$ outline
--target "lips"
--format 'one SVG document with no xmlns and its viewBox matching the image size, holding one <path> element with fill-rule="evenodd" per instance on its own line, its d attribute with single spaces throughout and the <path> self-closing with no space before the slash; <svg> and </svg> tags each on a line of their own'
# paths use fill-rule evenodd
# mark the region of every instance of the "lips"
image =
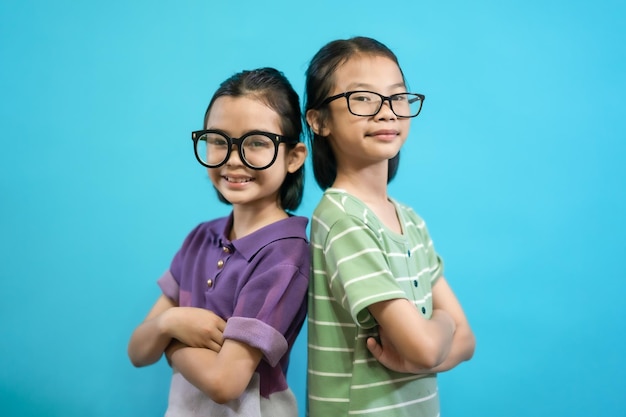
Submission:
<svg viewBox="0 0 626 417">
<path fill-rule="evenodd" d="M 231 183 L 245 183 L 253 181 L 254 179 L 250 177 L 239 177 L 223 176 L 222 178 L 228 182 Z"/>
<path fill-rule="evenodd" d="M 371 137 L 378 141 L 389 143 L 394 142 L 399 136 L 399 131 L 392 129 L 381 129 L 368 133 L 367 136 Z"/>
<path fill-rule="evenodd" d="M 382 129 L 369 133 L 369 136 L 381 136 L 385 137 L 392 136 L 396 136 L 400 133 L 396 130 L 390 129 Z"/>
</svg>

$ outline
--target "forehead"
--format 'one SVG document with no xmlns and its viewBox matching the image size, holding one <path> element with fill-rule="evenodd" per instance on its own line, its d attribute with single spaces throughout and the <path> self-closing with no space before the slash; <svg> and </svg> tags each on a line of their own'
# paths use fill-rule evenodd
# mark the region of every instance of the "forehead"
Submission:
<svg viewBox="0 0 626 417">
<path fill-rule="evenodd" d="M 335 93 L 358 89 L 362 89 L 371 90 L 382 93 L 387 93 L 405 86 L 402 74 L 397 64 L 391 59 L 387 57 L 358 54 L 350 58 L 338 67 L 334 75 L 334 87 Z"/>
<path fill-rule="evenodd" d="M 282 130 L 280 126 L 280 118 L 276 111 L 270 107 L 263 101 L 256 97 L 252 96 L 230 97 L 232 96 L 222 96 L 215 100 L 208 115 L 206 129 L 221 129 L 235 138 L 253 130 L 260 130 L 278 134 L 282 134 Z"/>
</svg>

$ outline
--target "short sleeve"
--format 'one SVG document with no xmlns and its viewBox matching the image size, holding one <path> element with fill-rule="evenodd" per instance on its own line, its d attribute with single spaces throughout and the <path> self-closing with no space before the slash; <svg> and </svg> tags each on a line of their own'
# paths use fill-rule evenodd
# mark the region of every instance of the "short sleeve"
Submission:
<svg viewBox="0 0 626 417">
<path fill-rule="evenodd" d="M 387 258 L 379 235 L 361 220 L 353 216 L 347 216 L 334 224 L 330 229 L 323 247 L 326 260 L 327 276 L 329 286 L 335 298 L 352 316 L 354 321 L 364 328 L 372 328 L 377 324 L 368 309 L 369 305 L 382 301 L 399 298 L 407 298 L 406 294 L 398 285 L 390 270 Z"/>
<path fill-rule="evenodd" d="M 177 304 L 179 304 L 179 284 L 168 269 L 161 277 L 157 282 L 161 290 L 164 295 L 172 300 Z"/>
<path fill-rule="evenodd" d="M 308 243 L 303 239 L 282 239 L 269 245 L 255 257 L 255 268 L 238 296 L 232 318 L 228 319 L 224 337 L 242 342 L 261 350 L 269 363 L 274 364 L 287 352 L 288 346 L 287 340 L 295 338 L 301 327 L 306 313 L 306 299 L 310 266 L 310 255 Z"/>
<path fill-rule="evenodd" d="M 205 224 L 200 224 L 192 230 L 185 238 L 180 248 L 174 256 L 170 265 L 169 271 L 174 279 L 180 284 L 180 280 L 182 275 L 182 271 L 188 261 L 189 262 L 186 255 L 191 251 L 198 252 L 198 247 L 202 242 L 201 230 Z"/>
</svg>

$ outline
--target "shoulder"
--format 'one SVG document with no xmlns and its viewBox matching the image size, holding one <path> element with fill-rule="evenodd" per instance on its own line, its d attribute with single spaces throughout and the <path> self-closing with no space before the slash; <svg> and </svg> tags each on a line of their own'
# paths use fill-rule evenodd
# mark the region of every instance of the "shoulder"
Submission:
<svg viewBox="0 0 626 417">
<path fill-rule="evenodd" d="M 209 221 L 200 223 L 193 228 L 187 235 L 186 240 L 195 240 L 200 238 L 203 239 L 207 237 L 218 237 L 223 235 L 225 229 L 229 219 L 228 217 L 224 217 L 216 219 Z"/>
<path fill-rule="evenodd" d="M 203 259 L 207 258 L 207 254 L 212 251 L 221 249 L 220 243 L 223 232 L 228 220 L 228 217 L 206 222 L 200 223 L 188 233 L 179 249 L 176 253 L 171 263 L 170 268 L 173 275 L 180 277 L 180 270 L 185 265 L 190 266 L 194 265 L 200 255 Z"/>
<path fill-rule="evenodd" d="M 301 216 L 292 216 L 274 223 L 255 233 L 263 236 L 256 236 L 257 246 L 261 249 L 266 248 L 271 250 L 290 251 L 309 251 L 309 243 L 306 230 L 308 222 L 308 218 Z"/>
<path fill-rule="evenodd" d="M 405 204 L 394 199 L 391 199 L 395 206 L 397 211 L 403 222 L 407 227 L 411 228 L 415 228 L 419 230 L 426 230 L 426 224 L 423 218 L 411 207 Z"/>
<path fill-rule="evenodd" d="M 276 258 L 277 261 L 301 263 L 299 259 L 309 252 L 309 245 L 306 233 L 306 227 L 308 222 L 308 218 L 301 216 L 291 216 L 287 218 L 271 224 L 260 229 L 242 238 L 232 242 L 235 247 L 250 261 L 261 253 L 265 261 L 269 257 Z"/>
<path fill-rule="evenodd" d="M 376 217 L 362 201 L 345 191 L 338 189 L 331 188 L 326 190 L 321 200 L 313 213 L 311 229 L 316 230 L 323 229 L 327 231 L 334 230 L 338 230 L 355 225 L 361 225 L 375 230 L 380 228 L 380 222 Z"/>
<path fill-rule="evenodd" d="M 363 203 L 349 193 L 341 189 L 333 188 L 329 188 L 324 193 L 314 212 L 318 214 L 326 213 L 339 215 L 342 214 L 351 213 L 359 210 L 363 205 Z"/>
<path fill-rule="evenodd" d="M 274 242 L 286 239 L 307 240 L 306 229 L 308 222 L 308 218 L 301 216 L 290 216 L 286 218 L 270 224 L 238 240 L 238 244 L 244 244 L 251 247 L 262 247 Z"/>
<path fill-rule="evenodd" d="M 309 219 L 307 217 L 291 215 L 287 218 L 280 221 L 274 223 L 268 227 L 278 236 L 282 235 L 287 238 L 297 238 L 299 239 L 304 238 L 306 241 L 306 228 L 308 224 Z"/>
</svg>

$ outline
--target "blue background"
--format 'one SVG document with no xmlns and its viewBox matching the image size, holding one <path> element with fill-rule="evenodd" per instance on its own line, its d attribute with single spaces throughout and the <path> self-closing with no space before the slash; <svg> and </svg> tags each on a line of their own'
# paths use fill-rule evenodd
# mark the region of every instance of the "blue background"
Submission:
<svg viewBox="0 0 626 417">
<path fill-rule="evenodd" d="M 0 292 L 0 407 L 2 416 L 158 416 L 165 410 L 170 370 L 164 362 L 135 370 L 125 354 L 131 332 L 160 293 L 155 283 L 189 230 L 199 222 L 226 214 L 229 207 L 219 204 L 202 168 L 194 160 L 189 132 L 201 128 L 205 108 L 218 83 L 239 70 L 269 65 L 282 69 L 302 95 L 306 65 L 315 52 L 329 40 L 363 34 L 380 39 L 396 52 L 413 91 L 427 95 L 423 113 L 415 120 L 391 194 L 414 207 L 427 221 L 437 248 L 446 261 L 447 277 L 465 308 L 478 340 L 475 359 L 439 377 L 443 416 L 626 416 L 624 341 L 626 163 L 626 33 L 623 1 L 402 1 L 230 2 L 182 1 L 166 5 L 147 1 L 3 1 L 0 5 L 0 204 Z M 304 408 L 306 341 L 300 337 L 293 353 L 289 379 Z M 321 194 L 309 170 L 305 201 L 297 213 L 309 216 Z"/>
</svg>

